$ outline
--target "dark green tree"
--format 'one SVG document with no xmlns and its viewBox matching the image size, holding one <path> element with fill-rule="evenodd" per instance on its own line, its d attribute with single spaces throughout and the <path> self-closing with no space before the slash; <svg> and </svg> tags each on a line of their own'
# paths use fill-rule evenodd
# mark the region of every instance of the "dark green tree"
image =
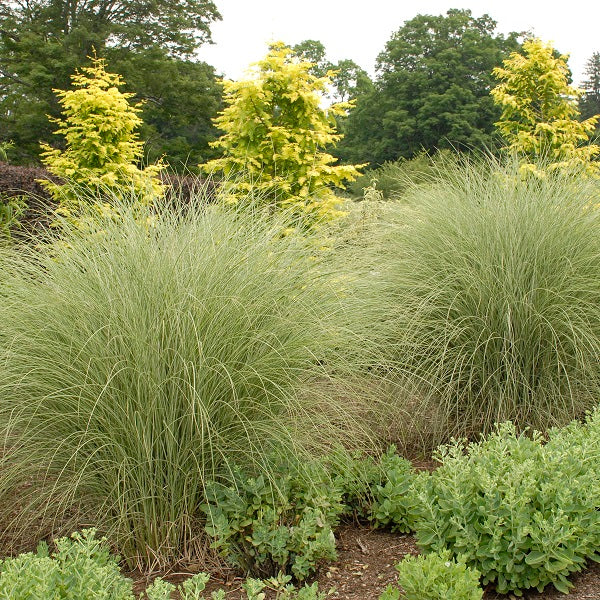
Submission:
<svg viewBox="0 0 600 600">
<path fill-rule="evenodd" d="M 195 169 L 197 164 L 216 157 L 218 152 L 208 146 L 219 134 L 212 121 L 222 107 L 222 86 L 217 81 L 213 67 L 203 62 L 198 62 L 166 55 L 164 49 L 154 46 L 146 50 L 133 53 L 108 48 L 106 54 L 110 65 L 114 65 L 114 70 L 122 75 L 127 83 L 125 89 L 136 94 L 136 99 L 143 100 L 141 116 L 143 123 L 140 129 L 140 138 L 146 141 L 147 159 L 152 162 L 164 155 L 174 170 Z"/>
<path fill-rule="evenodd" d="M 373 87 L 373 82 L 366 71 L 351 59 L 342 59 L 333 68 L 336 73 L 333 78 L 333 82 L 335 87 L 337 101 L 344 102 L 357 99 L 360 95 L 364 95 L 372 91 Z"/>
<path fill-rule="evenodd" d="M 333 71 L 331 100 L 337 102 L 345 102 L 355 99 L 358 95 L 366 93 L 372 89 L 373 84 L 367 72 L 351 59 L 343 59 L 334 64 L 327 59 L 325 46 L 320 41 L 308 39 L 301 42 L 291 48 L 301 60 L 313 63 L 311 74 L 317 77 L 325 77 L 329 71 Z"/>
<path fill-rule="evenodd" d="M 380 164 L 401 157 L 408 158 L 423 150 L 432 151 L 444 148 L 479 148 L 492 146 L 494 141 L 494 124 L 500 113 L 489 93 L 495 83 L 491 73 L 513 51 L 518 50 L 520 34 L 511 32 L 507 37 L 495 33 L 496 22 L 487 15 L 475 18 L 470 10 L 450 9 L 445 16 L 420 15 L 406 22 L 391 38 L 377 60 L 377 78 L 374 89 L 369 93 L 359 95 L 356 109 L 350 113 L 344 130 L 345 136 L 338 149 L 338 155 L 346 160 Z"/>
<path fill-rule="evenodd" d="M 146 100 L 143 117 L 154 131 L 152 154 L 167 154 L 167 159 L 178 161 L 185 155 L 194 155 L 194 165 L 207 148 L 204 138 L 218 107 L 220 94 L 211 68 L 204 64 L 196 65 L 189 59 L 200 45 L 210 41 L 210 24 L 221 17 L 213 1 L 203 0 L 0 0 L 0 137 L 14 140 L 13 160 L 24 163 L 37 162 L 40 141 L 53 142 L 52 126 L 46 115 L 57 117 L 60 110 L 52 89 L 67 89 L 75 69 L 88 63 L 87 58 L 95 48 L 97 55 L 108 57 L 110 69 L 136 81 L 129 84 L 129 91 L 135 92 L 137 100 Z M 188 128 L 181 128 L 181 116 L 195 109 L 195 123 Z M 159 77 L 170 77 L 159 91 Z M 175 156 L 169 155 L 177 148 Z"/>
<path fill-rule="evenodd" d="M 326 49 L 322 42 L 316 40 L 308 39 L 300 42 L 292 47 L 293 52 L 303 61 L 313 63 L 314 66 L 310 69 L 311 74 L 317 77 L 324 77 L 328 70 L 332 70 L 332 63 L 326 57 Z"/>
<path fill-rule="evenodd" d="M 600 114 L 600 52 L 595 52 L 586 64 L 585 74 L 586 78 L 582 86 L 585 93 L 581 98 L 579 107 L 581 114 L 581 119 L 584 120 L 594 116 Z M 597 132 L 600 133 L 600 122 L 597 126 Z"/>
</svg>

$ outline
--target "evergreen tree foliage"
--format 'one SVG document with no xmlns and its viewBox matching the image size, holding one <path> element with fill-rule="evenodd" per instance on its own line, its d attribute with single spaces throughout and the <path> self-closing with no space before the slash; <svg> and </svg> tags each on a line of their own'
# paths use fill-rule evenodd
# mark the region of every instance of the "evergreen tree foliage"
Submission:
<svg viewBox="0 0 600 600">
<path fill-rule="evenodd" d="M 583 92 L 569 85 L 570 71 L 567 64 L 568 55 L 557 55 L 552 45 L 533 37 L 523 43 L 523 54 L 514 51 L 504 62 L 504 66 L 495 68 L 493 74 L 500 82 L 491 92 L 493 98 L 502 109 L 502 115 L 496 124 L 507 143 L 507 149 L 523 157 L 523 170 L 539 172 L 537 164 L 540 160 L 548 162 L 547 169 L 568 168 L 583 168 L 590 173 L 598 173 L 598 163 L 591 162 L 600 152 L 600 147 L 588 143 L 599 116 L 580 121 L 577 101 Z"/>
<path fill-rule="evenodd" d="M 587 62 L 585 73 L 586 79 L 583 83 L 582 88 L 585 91 L 580 100 L 579 106 L 582 119 L 587 119 L 596 115 L 600 114 L 600 52 L 595 52 Z M 596 127 L 597 133 L 600 126 L 597 122 Z"/>
<path fill-rule="evenodd" d="M 65 150 L 43 145 L 43 162 L 51 173 L 65 180 L 65 185 L 47 181 L 42 183 L 68 211 L 78 198 L 73 187 L 81 186 L 93 194 L 101 194 L 107 191 L 133 193 L 139 198 L 149 198 L 160 196 L 163 190 L 157 175 L 163 165 L 155 164 L 142 169 L 138 165 L 143 158 L 143 143 L 139 140 L 135 131 L 142 123 L 139 116 L 140 106 L 128 104 L 132 94 L 124 93 L 117 89 L 124 84 L 120 76 L 106 71 L 104 59 L 94 58 L 91 65 L 72 76 L 73 90 L 56 90 L 65 118 L 54 120 L 59 126 L 56 132 L 64 137 L 66 144 Z"/>
<path fill-rule="evenodd" d="M 226 177 L 230 198 L 235 200 L 250 193 L 257 195 L 269 206 L 290 210 L 304 224 L 310 224 L 336 216 L 338 200 L 330 186 L 343 187 L 343 182 L 358 177 L 357 166 L 337 166 L 333 164 L 336 159 L 323 149 L 335 143 L 342 137 L 335 133 L 335 116 L 343 114 L 352 106 L 348 103 L 333 104 L 327 110 L 321 107 L 323 95 L 331 81 L 329 76 L 317 77 L 310 72 L 313 63 L 299 60 L 288 46 L 278 41 L 272 45 L 267 56 L 256 64 L 251 78 L 235 82 L 224 81 L 226 106 L 216 120 L 216 124 L 225 134 L 213 144 L 223 150 L 224 156 L 200 166 L 206 171 L 222 171 Z"/>
</svg>

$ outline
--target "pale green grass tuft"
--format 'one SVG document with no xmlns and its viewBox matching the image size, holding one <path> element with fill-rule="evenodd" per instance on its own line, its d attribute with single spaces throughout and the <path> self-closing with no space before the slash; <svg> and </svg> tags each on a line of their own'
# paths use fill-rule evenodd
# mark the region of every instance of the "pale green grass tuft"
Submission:
<svg viewBox="0 0 600 600">
<path fill-rule="evenodd" d="M 567 174 L 521 180 L 517 165 L 483 161 L 479 164 L 464 164 L 439 184 L 417 189 L 406 205 L 397 205 L 394 232 L 389 236 L 384 268 L 392 304 L 389 339 L 400 374 L 417 390 L 426 404 L 433 401 L 444 410 L 446 434 L 489 431 L 495 421 L 514 420 L 518 425 L 544 429 L 580 416 L 600 399 L 600 207 L 600 182 Z"/>
<path fill-rule="evenodd" d="M 307 237 L 282 236 L 283 221 L 251 211 L 235 211 L 200 204 L 187 206 L 184 215 L 168 210 L 130 212 L 121 206 L 122 218 L 94 218 L 83 232 L 64 224 L 60 240 L 45 250 L 38 247 L 2 252 L 0 284 L 0 433 L 3 447 L 0 462 L 0 516 L 16 533 L 28 529 L 44 536 L 91 524 L 107 534 L 129 563 L 154 568 L 198 556 L 205 544 L 199 510 L 204 498 L 204 483 L 211 478 L 227 479 L 232 463 L 269 475 L 272 460 L 287 454 L 299 457 L 340 440 L 342 430 L 354 444 L 361 438 L 360 425 L 348 418 L 348 407 L 308 382 L 343 377 L 360 355 L 360 337 L 347 325 L 353 314 L 351 282 L 341 282 L 329 262 L 314 259 L 316 243 Z"/>
</svg>

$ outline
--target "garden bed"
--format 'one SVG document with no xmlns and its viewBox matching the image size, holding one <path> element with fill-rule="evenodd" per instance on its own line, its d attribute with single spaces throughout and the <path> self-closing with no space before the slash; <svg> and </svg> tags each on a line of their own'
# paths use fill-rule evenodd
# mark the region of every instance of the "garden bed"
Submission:
<svg viewBox="0 0 600 600">
<path fill-rule="evenodd" d="M 379 530 L 375 530 L 363 525 L 345 525 L 337 533 L 338 560 L 334 563 L 323 565 L 317 578 L 319 589 L 325 592 L 332 591 L 328 598 L 340 600 L 376 600 L 388 584 L 396 584 L 397 580 L 395 565 L 407 554 L 416 554 L 418 550 L 413 536 L 397 534 Z M 568 596 L 568 600 L 600 600 L 600 564 L 591 563 L 587 569 L 571 578 L 575 586 Z M 207 590 L 222 588 L 227 590 L 227 598 L 231 600 L 245 600 L 246 596 L 241 592 L 241 584 L 245 581 L 234 570 L 214 567 L 213 574 Z M 523 598 L 527 600 L 558 600 L 567 599 L 565 595 L 548 586 L 543 593 L 534 592 L 524 593 Z M 133 573 L 128 575 L 135 580 L 135 589 L 139 594 L 152 579 L 139 573 Z M 498 595 L 489 585 L 483 600 L 509 600 L 512 596 Z M 183 572 L 165 575 L 165 579 L 178 584 L 189 575 Z M 208 570 L 206 565 L 198 565 L 198 570 Z"/>
</svg>

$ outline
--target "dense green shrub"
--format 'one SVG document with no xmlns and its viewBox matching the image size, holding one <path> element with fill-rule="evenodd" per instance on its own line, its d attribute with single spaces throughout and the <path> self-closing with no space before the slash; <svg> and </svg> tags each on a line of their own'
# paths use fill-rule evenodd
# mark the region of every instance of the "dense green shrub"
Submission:
<svg viewBox="0 0 600 600">
<path fill-rule="evenodd" d="M 600 534 L 600 410 L 596 410 L 585 425 L 573 424 L 564 430 L 552 430 L 548 444 L 537 432 L 531 437 L 517 434 L 514 426 L 508 423 L 500 425 L 487 439 L 467 445 L 457 442 L 441 448 L 436 456 L 442 464 L 430 475 L 422 475 L 417 488 L 418 514 L 415 527 L 419 545 L 426 551 L 450 550 L 456 555 L 463 555 L 468 565 L 480 570 L 484 583 L 494 582 L 498 592 L 521 595 L 523 590 L 537 588 L 540 592 L 549 584 L 566 593 L 571 586 L 567 578 L 571 573 L 581 570 L 588 559 L 599 560 Z"/>
<path fill-rule="evenodd" d="M 339 490 L 326 478 L 324 470 L 313 468 L 311 473 L 280 472 L 273 485 L 262 476 L 252 477 L 247 473 L 237 471 L 232 485 L 216 483 L 207 484 L 206 495 L 208 503 L 203 507 L 207 518 L 207 531 L 214 540 L 214 546 L 235 565 L 254 575 L 273 576 L 280 572 L 288 572 L 298 579 L 304 579 L 314 571 L 320 559 L 336 559 L 335 540 L 332 528 L 336 525 L 343 510 Z"/>
<path fill-rule="evenodd" d="M 407 206 L 396 205 L 396 226 L 388 241 L 383 275 L 390 283 L 389 341 L 400 371 L 426 399 L 433 399 L 448 415 L 448 428 L 454 423 L 462 433 L 492 430 L 493 423 L 511 419 L 520 427 L 528 425 L 541 429 L 566 423 L 595 405 L 600 395 L 600 211 L 596 208 L 600 182 L 579 178 L 576 173 L 520 178 L 517 163 L 504 166 L 492 162 L 482 165 L 464 164 L 445 182 L 416 189 Z"/>
<path fill-rule="evenodd" d="M 36 553 L 28 553 L 0 561 L 0 599 L 5 600 L 31 600 L 44 599 L 67 600 L 96 600 L 102 598 L 113 600 L 134 600 L 131 581 L 123 577 L 120 573 L 116 557 L 111 555 L 105 543 L 106 539 L 96 540 L 94 530 L 87 530 L 80 533 L 75 533 L 69 538 L 62 538 L 56 541 L 56 551 L 50 555 L 47 544 L 41 543 Z"/>
<path fill-rule="evenodd" d="M 402 598 L 409 600 L 481 600 L 483 596 L 483 591 L 479 584 L 480 574 L 475 570 L 466 566 L 465 562 L 461 559 L 453 559 L 449 551 L 443 551 L 438 554 L 430 554 L 426 556 L 408 556 L 396 566 L 399 573 L 399 583 L 403 591 Z M 381 596 L 379 600 L 397 600 L 401 597 L 399 589 L 389 586 Z"/>
<path fill-rule="evenodd" d="M 397 454 L 395 445 L 391 447 L 378 458 L 361 454 L 339 457 L 330 464 L 330 468 L 334 474 L 334 485 L 339 489 L 346 512 L 352 512 L 356 517 L 368 519 L 375 527 L 390 527 L 392 531 L 407 532 L 412 531 L 413 496 L 411 489 L 416 476 L 410 462 Z"/>
<path fill-rule="evenodd" d="M 272 482 L 239 470 L 234 470 L 234 481 L 230 483 L 209 482 L 206 487 L 207 503 L 203 507 L 207 520 L 207 530 L 219 552 L 245 571 L 262 576 L 271 576 L 280 572 L 287 572 L 302 580 L 312 573 L 321 559 L 336 559 L 334 531 L 341 519 L 350 515 L 371 521 L 375 527 L 388 527 L 395 531 L 408 532 L 412 530 L 412 518 L 414 499 L 411 489 L 416 477 L 409 461 L 397 455 L 393 446 L 378 459 L 361 453 L 350 454 L 340 448 L 321 459 L 299 465 L 287 464 L 282 466 L 276 479 Z"/>
<path fill-rule="evenodd" d="M 53 244 L 49 253 L 34 249 L 0 253 L 0 434 L 3 444 L 0 461 L 0 511 L 16 535 L 20 527 L 69 528 L 92 522 L 108 534 L 128 562 L 164 564 L 194 554 L 205 534 L 199 507 L 204 501 L 204 483 L 227 475 L 234 463 L 270 478 L 271 456 L 292 453 L 299 455 L 333 443 L 343 433 L 359 440 L 358 423 L 347 418 L 349 404 L 328 395 L 336 376 L 342 378 L 362 350 L 348 323 L 354 318 L 352 282 L 346 281 L 341 295 L 337 268 L 312 259 L 316 245 L 309 237 L 281 236 L 282 222 L 251 211 L 231 212 L 219 206 L 195 207 L 180 215 L 167 211 L 147 215 L 123 213 L 123 220 L 96 220 L 88 236 L 65 223 L 60 244 Z M 17 501 L 24 507 L 16 521 L 8 516 Z M 305 385 L 315 378 L 321 387 Z"/>
<path fill-rule="evenodd" d="M 367 520 L 371 512 L 370 508 L 373 502 L 373 489 L 383 481 L 384 474 L 378 461 L 373 457 L 360 452 L 350 453 L 338 449 L 323 460 L 332 479 L 331 486 L 335 487 L 341 498 L 343 516 L 351 516 Z"/>
<path fill-rule="evenodd" d="M 412 513 L 414 506 L 414 499 L 411 489 L 415 476 L 411 463 L 402 457 L 396 454 L 396 450 L 393 446 L 381 457 L 380 464 L 382 475 L 381 481 L 373 487 L 373 498 L 369 513 L 369 518 L 376 527 L 390 527 L 392 531 L 407 533 L 413 530 Z"/>
<path fill-rule="evenodd" d="M 0 600 L 134 600 L 133 582 L 119 572 L 118 557 L 110 554 L 105 538 L 95 540 L 95 530 L 86 530 L 55 541 L 56 551 L 50 554 L 46 543 L 40 543 L 36 553 L 27 553 L 0 561 Z M 249 600 L 265 600 L 263 590 L 267 588 L 274 591 L 278 600 L 321 600 L 326 596 L 319 593 L 317 583 L 297 589 L 290 583 L 290 577 L 280 574 L 276 577 L 265 581 L 249 579 L 242 585 Z M 202 572 L 188 578 L 177 586 L 158 577 L 140 594 L 140 600 L 171 600 L 175 592 L 180 600 L 205 600 L 203 593 L 210 577 Z M 219 588 L 211 593 L 211 600 L 225 600 L 225 591 Z"/>
<path fill-rule="evenodd" d="M 379 456 L 370 455 L 360 452 L 350 453 L 339 450 L 328 455 L 322 461 L 332 480 L 328 484 L 332 492 L 336 491 L 341 498 L 342 508 L 341 515 L 351 515 L 362 520 L 368 520 L 376 527 L 389 527 L 393 531 L 408 532 L 412 531 L 413 495 L 411 491 L 416 475 L 410 462 L 397 454 L 396 447 L 392 445 Z"/>
</svg>

